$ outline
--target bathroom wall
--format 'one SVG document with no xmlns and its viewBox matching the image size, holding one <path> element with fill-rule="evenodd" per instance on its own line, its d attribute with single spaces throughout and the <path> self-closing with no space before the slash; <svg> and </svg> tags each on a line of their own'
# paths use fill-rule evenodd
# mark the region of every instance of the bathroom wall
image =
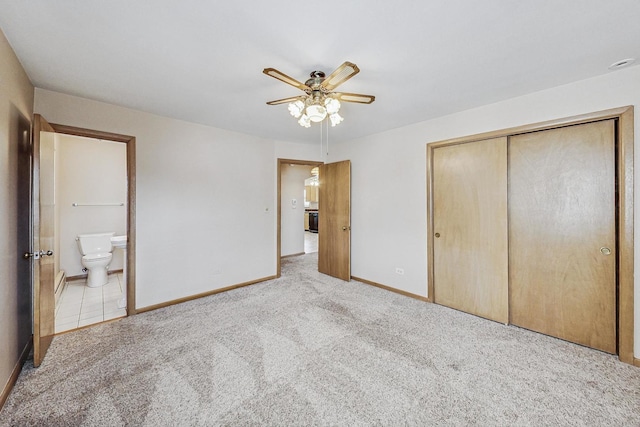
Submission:
<svg viewBox="0 0 640 427">
<path fill-rule="evenodd" d="M 126 144 L 117 142 L 60 134 L 56 134 L 57 157 L 56 172 L 56 201 L 59 217 L 60 268 L 65 271 L 68 277 L 83 275 L 80 253 L 75 239 L 78 234 L 105 232 L 114 232 L 118 235 L 126 233 L 126 205 L 127 197 Z M 122 270 L 124 263 L 122 250 L 115 250 L 109 270 Z M 82 206 L 74 207 L 73 203 L 86 204 L 112 204 L 125 203 L 125 206 Z"/>
<path fill-rule="evenodd" d="M 304 253 L 304 180 L 311 175 L 312 166 L 296 165 L 290 165 L 284 164 L 281 170 L 281 256 Z M 292 204 L 292 200 L 296 200 L 296 204 Z"/>
<path fill-rule="evenodd" d="M 31 269 L 32 261 L 23 259 L 22 254 L 31 248 L 29 230 L 30 223 L 29 200 L 30 164 L 30 129 L 34 98 L 34 88 L 1 30 L 0 32 L 0 393 L 0 407 L 2 403 L 2 398 L 7 396 L 9 382 L 23 351 L 31 341 L 32 325 L 31 302 L 32 298 L 31 279 Z"/>
</svg>

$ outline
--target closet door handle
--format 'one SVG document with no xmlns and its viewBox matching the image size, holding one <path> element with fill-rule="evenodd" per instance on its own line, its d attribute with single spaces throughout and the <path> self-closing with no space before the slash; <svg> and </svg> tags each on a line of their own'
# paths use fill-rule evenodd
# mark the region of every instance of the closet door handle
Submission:
<svg viewBox="0 0 640 427">
<path fill-rule="evenodd" d="M 611 249 L 607 247 L 601 247 L 600 250 L 601 253 L 606 256 L 611 254 Z"/>
<path fill-rule="evenodd" d="M 435 233 L 435 237 L 438 238 L 440 237 L 440 233 Z"/>
</svg>

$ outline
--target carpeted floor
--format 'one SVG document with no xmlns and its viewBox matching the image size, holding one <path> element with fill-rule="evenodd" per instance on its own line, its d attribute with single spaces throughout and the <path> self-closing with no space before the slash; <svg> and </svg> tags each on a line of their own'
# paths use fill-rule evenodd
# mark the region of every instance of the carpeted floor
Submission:
<svg viewBox="0 0 640 427">
<path fill-rule="evenodd" d="M 355 282 L 346 283 L 315 272 L 316 253 L 283 260 L 283 278 L 150 312 L 56 337 L 42 366 L 35 370 L 28 362 L 0 416 L 0 426 L 80 426 L 305 425 L 430 425 L 541 426 L 545 425 L 640 426 L 640 369 L 619 362 L 616 357 L 521 329 L 504 325 Z"/>
</svg>

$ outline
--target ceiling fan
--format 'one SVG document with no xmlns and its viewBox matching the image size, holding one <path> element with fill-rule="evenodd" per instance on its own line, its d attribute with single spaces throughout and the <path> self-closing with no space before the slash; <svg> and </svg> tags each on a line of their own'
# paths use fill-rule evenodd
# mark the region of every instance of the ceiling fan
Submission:
<svg viewBox="0 0 640 427">
<path fill-rule="evenodd" d="M 310 127 L 312 122 L 320 122 L 328 116 L 333 127 L 344 120 L 338 113 L 340 106 L 340 101 L 365 104 L 370 104 L 375 100 L 375 96 L 360 94 L 340 92 L 333 92 L 334 89 L 361 71 L 354 63 L 345 62 L 327 77 L 323 71 L 314 71 L 310 73 L 310 77 L 304 84 L 273 68 L 264 68 L 263 73 L 295 87 L 305 92 L 305 95 L 296 96 L 267 102 L 268 106 L 289 103 L 289 112 L 297 119 L 299 124 L 304 127 Z"/>
</svg>

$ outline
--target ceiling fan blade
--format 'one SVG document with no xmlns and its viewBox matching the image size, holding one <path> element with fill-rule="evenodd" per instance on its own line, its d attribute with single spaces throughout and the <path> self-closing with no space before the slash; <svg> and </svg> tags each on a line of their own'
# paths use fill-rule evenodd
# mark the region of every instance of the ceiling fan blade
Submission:
<svg viewBox="0 0 640 427">
<path fill-rule="evenodd" d="M 263 73 L 295 87 L 301 90 L 306 91 L 311 90 L 308 86 L 300 82 L 273 68 L 264 68 Z"/>
<path fill-rule="evenodd" d="M 375 101 L 375 96 L 371 95 L 360 94 L 350 93 L 334 93 L 331 95 L 340 101 L 345 102 L 359 103 L 366 104 L 370 104 Z"/>
<path fill-rule="evenodd" d="M 295 97 L 291 97 L 267 102 L 268 105 L 277 105 L 287 103 L 294 102 L 297 100 L 303 100 L 307 97 L 305 96 L 299 96 Z"/>
<path fill-rule="evenodd" d="M 332 90 L 349 79 L 355 75 L 360 71 L 356 64 L 347 61 L 340 66 L 327 77 L 321 84 L 322 87 L 328 91 Z"/>
</svg>

